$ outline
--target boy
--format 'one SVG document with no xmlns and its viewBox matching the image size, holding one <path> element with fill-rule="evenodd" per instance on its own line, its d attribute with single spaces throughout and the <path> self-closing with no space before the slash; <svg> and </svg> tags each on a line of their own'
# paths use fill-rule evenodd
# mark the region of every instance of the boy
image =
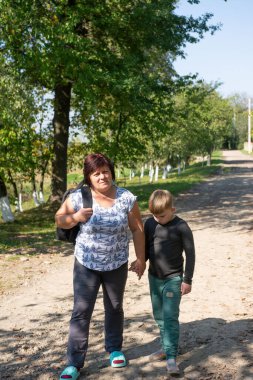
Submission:
<svg viewBox="0 0 253 380">
<path fill-rule="evenodd" d="M 179 338 L 179 307 L 182 295 L 190 294 L 195 261 L 195 251 L 192 231 L 184 220 L 175 215 L 176 210 L 173 205 L 173 198 L 171 193 L 166 190 L 156 190 L 151 195 L 149 201 L 149 210 L 154 215 L 147 220 L 144 227 L 146 243 L 146 260 L 149 260 L 149 281 L 151 300 L 154 318 L 160 330 L 162 350 L 150 355 L 150 360 L 159 360 L 166 359 L 168 373 L 174 375 L 179 375 L 179 369 L 176 362 Z M 186 256 L 185 271 L 184 266 L 183 250 Z"/>
</svg>

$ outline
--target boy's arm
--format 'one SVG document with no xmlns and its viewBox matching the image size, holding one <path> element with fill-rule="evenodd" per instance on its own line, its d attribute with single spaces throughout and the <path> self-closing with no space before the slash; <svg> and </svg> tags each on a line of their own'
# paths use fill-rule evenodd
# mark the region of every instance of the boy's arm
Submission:
<svg viewBox="0 0 253 380">
<path fill-rule="evenodd" d="M 144 224 L 144 228 L 145 242 L 145 261 L 149 260 L 149 240 L 148 225 L 147 220 Z"/>
<path fill-rule="evenodd" d="M 187 223 L 182 223 L 180 227 L 183 245 L 184 250 L 186 259 L 183 279 L 183 283 L 184 283 L 191 286 L 194 271 L 195 263 L 195 251 L 194 240 L 192 232 L 190 228 Z"/>
</svg>

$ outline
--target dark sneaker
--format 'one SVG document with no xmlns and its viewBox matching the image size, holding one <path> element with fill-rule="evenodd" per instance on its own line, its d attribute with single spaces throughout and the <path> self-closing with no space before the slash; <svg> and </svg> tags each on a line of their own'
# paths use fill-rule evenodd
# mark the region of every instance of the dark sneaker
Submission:
<svg viewBox="0 0 253 380">
<path fill-rule="evenodd" d="M 167 362 L 167 370 L 170 375 L 179 375 L 180 373 L 180 371 L 176 363 L 176 360 L 174 359 L 168 359 Z"/>
<path fill-rule="evenodd" d="M 166 359 L 166 355 L 164 351 L 161 349 L 153 353 L 149 356 L 149 360 L 152 361 L 161 361 Z"/>
</svg>

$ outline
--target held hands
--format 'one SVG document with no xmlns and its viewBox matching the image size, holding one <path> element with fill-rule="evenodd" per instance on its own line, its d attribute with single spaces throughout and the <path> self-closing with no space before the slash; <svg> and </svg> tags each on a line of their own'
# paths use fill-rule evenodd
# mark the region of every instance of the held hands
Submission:
<svg viewBox="0 0 253 380">
<path fill-rule="evenodd" d="M 137 274 L 139 281 L 142 276 L 145 270 L 146 266 L 146 265 L 145 261 L 141 261 L 140 259 L 136 259 L 135 261 L 130 264 L 129 271 L 135 272 Z"/>
<path fill-rule="evenodd" d="M 182 281 L 181 288 L 181 294 L 182 296 L 187 294 L 191 292 L 191 288 L 192 286 L 183 282 Z"/>
</svg>

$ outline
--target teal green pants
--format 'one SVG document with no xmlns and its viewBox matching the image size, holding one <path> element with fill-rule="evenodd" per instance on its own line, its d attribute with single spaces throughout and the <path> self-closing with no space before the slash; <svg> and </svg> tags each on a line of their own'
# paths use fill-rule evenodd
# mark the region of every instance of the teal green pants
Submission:
<svg viewBox="0 0 253 380">
<path fill-rule="evenodd" d="M 176 357 L 178 352 L 179 334 L 179 309 L 181 298 L 181 288 L 182 278 L 180 275 L 173 278 L 162 280 L 149 274 L 149 280 L 151 300 L 154 318 L 160 330 L 161 342 L 162 347 L 167 357 L 167 359 Z"/>
</svg>

